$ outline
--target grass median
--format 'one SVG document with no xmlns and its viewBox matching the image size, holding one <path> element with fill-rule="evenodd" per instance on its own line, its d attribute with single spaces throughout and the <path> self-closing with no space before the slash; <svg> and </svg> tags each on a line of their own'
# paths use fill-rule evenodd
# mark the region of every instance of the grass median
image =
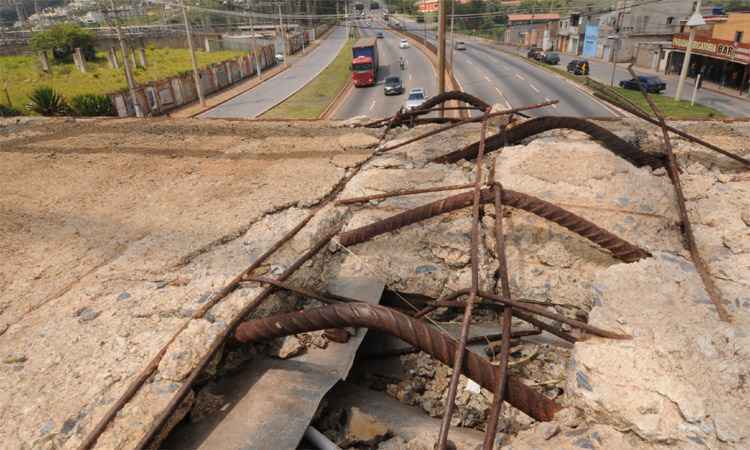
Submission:
<svg viewBox="0 0 750 450">
<path fill-rule="evenodd" d="M 261 116 L 263 118 L 308 119 L 317 119 L 324 111 L 348 82 L 351 76 L 350 67 L 353 40 L 349 40 L 343 47 L 331 64 L 327 67 L 313 80 L 283 102 Z"/>
</svg>

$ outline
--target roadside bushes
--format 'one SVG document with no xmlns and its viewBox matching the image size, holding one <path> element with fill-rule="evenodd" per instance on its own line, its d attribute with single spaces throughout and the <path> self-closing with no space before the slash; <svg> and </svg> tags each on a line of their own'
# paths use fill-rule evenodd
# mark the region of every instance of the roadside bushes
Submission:
<svg viewBox="0 0 750 450">
<path fill-rule="evenodd" d="M 0 104 L 0 117 L 12 117 L 19 116 L 21 115 L 21 111 L 11 106 L 4 105 Z"/>
<path fill-rule="evenodd" d="M 67 114 L 69 110 L 66 102 L 63 96 L 58 93 L 53 89 L 47 86 L 40 86 L 32 92 L 32 93 L 29 97 L 30 102 L 27 106 L 27 109 L 38 114 L 45 116 L 59 116 Z"/>
<path fill-rule="evenodd" d="M 88 116 L 111 116 L 115 115 L 114 107 L 109 97 L 105 95 L 84 94 L 73 97 L 69 104 L 62 95 L 50 87 L 46 86 L 41 86 L 34 90 L 29 97 L 30 102 L 26 108 L 30 111 L 45 116 L 60 116 L 65 115 Z"/>
<path fill-rule="evenodd" d="M 76 96 L 71 99 L 70 105 L 75 115 L 84 116 L 114 116 L 115 112 L 111 100 L 108 96 L 104 95 L 85 94 Z"/>
</svg>

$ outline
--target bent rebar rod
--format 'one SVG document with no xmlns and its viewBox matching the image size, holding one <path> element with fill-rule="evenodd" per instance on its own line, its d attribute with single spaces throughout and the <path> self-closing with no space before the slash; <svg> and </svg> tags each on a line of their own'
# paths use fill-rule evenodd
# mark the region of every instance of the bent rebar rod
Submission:
<svg viewBox="0 0 750 450">
<path fill-rule="evenodd" d="M 507 145 L 513 145 L 528 137 L 547 131 L 557 129 L 570 129 L 583 132 L 600 142 L 607 149 L 638 167 L 649 166 L 655 169 L 664 166 L 664 162 L 661 156 L 642 151 L 613 133 L 594 123 L 584 119 L 573 117 L 561 117 L 549 116 L 531 119 L 509 128 L 505 131 L 492 135 L 487 139 L 486 148 L 487 153 L 497 150 Z M 433 159 L 431 162 L 438 163 L 452 163 L 464 159 L 470 159 L 476 157 L 478 151 L 479 143 L 475 142 L 463 148 Z"/>
<path fill-rule="evenodd" d="M 245 322 L 238 327 L 235 336 L 240 342 L 255 342 L 316 330 L 348 327 L 352 326 L 373 329 L 393 335 L 421 349 L 452 368 L 458 342 L 421 320 L 416 320 L 389 308 L 365 304 L 348 303 L 316 308 Z M 538 421 L 550 421 L 561 408 L 557 403 L 523 384 L 519 378 L 510 375 L 507 382 L 507 401 L 512 405 Z M 493 392 L 497 385 L 498 370 L 486 359 L 473 352 L 466 352 L 462 372 L 481 386 Z"/>
<path fill-rule="evenodd" d="M 529 195 L 503 188 L 502 195 L 502 203 L 513 208 L 521 209 L 558 224 L 611 252 L 614 257 L 625 262 L 633 262 L 651 256 L 649 252 L 636 246 L 583 218 L 571 212 L 553 204 Z M 435 216 L 470 206 L 472 202 L 473 192 L 466 192 L 420 206 L 362 227 L 342 233 L 339 237 L 339 243 L 345 247 L 366 241 L 374 237 Z M 481 194 L 481 203 L 487 203 L 494 201 L 494 196 L 491 189 L 482 189 Z"/>
</svg>

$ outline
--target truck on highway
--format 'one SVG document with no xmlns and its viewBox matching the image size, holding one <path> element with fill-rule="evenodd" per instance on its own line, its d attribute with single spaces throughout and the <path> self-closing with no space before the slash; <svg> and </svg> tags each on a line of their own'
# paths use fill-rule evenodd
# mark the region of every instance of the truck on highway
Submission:
<svg viewBox="0 0 750 450">
<path fill-rule="evenodd" d="M 361 38 L 352 46 L 353 54 L 353 58 L 351 67 L 352 71 L 352 78 L 353 82 L 356 87 L 369 86 L 374 85 L 377 79 L 378 63 L 377 39 L 374 37 L 369 37 L 365 38 Z"/>
</svg>

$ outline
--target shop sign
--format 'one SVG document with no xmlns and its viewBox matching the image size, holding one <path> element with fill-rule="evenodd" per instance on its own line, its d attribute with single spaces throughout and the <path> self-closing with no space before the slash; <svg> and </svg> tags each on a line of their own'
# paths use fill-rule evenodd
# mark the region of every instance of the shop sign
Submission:
<svg viewBox="0 0 750 450">
<path fill-rule="evenodd" d="M 741 56 L 737 54 L 737 46 L 733 43 L 723 42 L 716 40 L 703 40 L 695 39 L 692 45 L 692 50 L 696 52 L 722 57 L 728 59 L 734 59 Z M 687 48 L 689 40 L 683 37 L 675 37 L 673 39 L 673 46 L 677 48 Z M 740 59 L 745 59 L 744 57 L 740 57 Z"/>
</svg>

